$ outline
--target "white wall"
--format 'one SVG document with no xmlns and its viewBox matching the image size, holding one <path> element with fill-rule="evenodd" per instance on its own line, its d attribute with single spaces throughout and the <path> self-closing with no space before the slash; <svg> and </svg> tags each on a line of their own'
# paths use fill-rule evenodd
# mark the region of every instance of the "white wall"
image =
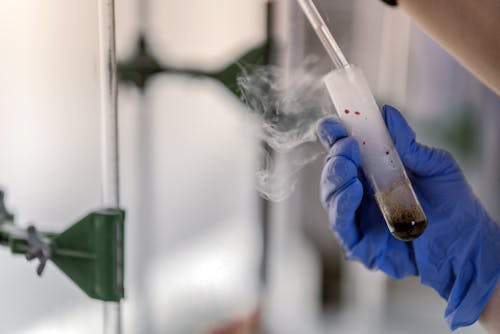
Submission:
<svg viewBox="0 0 500 334">
<path fill-rule="evenodd" d="M 197 324 L 176 322 L 182 301 L 193 297 L 193 285 L 201 286 L 196 294 L 204 294 L 207 305 L 220 301 L 217 313 L 207 313 L 208 325 L 230 315 L 229 309 L 247 312 L 255 307 L 258 248 L 256 213 L 256 196 L 253 189 L 253 165 L 255 161 L 255 141 L 246 127 L 241 104 L 216 82 L 164 75 L 154 80 L 144 97 L 130 87 L 121 87 L 120 111 L 122 186 L 123 203 L 128 212 L 127 229 L 127 296 L 124 306 L 125 333 L 138 333 L 144 328 L 160 332 Z M 0 4 L 0 185 L 7 193 L 8 206 L 16 213 L 20 224 L 34 223 L 42 229 L 60 231 L 74 219 L 100 205 L 100 165 L 97 54 L 97 7 L 95 1 L 23 1 L 7 0 Z M 178 1 L 151 1 L 146 14 L 150 24 L 147 33 L 157 57 L 165 63 L 200 68 L 217 68 L 231 62 L 233 58 L 263 41 L 265 19 L 262 1 L 244 0 Z M 35 275 L 35 266 L 1 248 L 0 252 L 2 296 L 0 300 L 0 333 L 97 333 L 101 326 L 101 303 L 88 299 L 51 264 L 41 280 Z M 139 27 L 140 1 L 117 0 L 118 52 L 121 60 L 132 53 Z M 223 286 L 203 285 L 203 278 L 223 269 L 225 280 L 213 283 L 233 286 L 230 298 L 216 299 Z M 198 271 L 198 283 L 172 282 L 175 277 L 181 278 Z M 182 251 L 186 244 L 202 250 L 194 255 Z M 172 297 L 169 286 L 176 287 L 176 305 L 169 304 Z M 219 256 L 210 257 L 216 246 Z M 180 261 L 182 268 L 170 265 Z M 168 313 L 165 305 L 175 306 Z"/>
</svg>

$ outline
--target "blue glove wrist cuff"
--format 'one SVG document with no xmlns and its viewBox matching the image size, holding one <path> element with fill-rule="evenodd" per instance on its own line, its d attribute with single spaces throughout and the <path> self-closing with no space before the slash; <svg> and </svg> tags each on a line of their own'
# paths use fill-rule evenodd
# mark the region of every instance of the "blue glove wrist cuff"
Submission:
<svg viewBox="0 0 500 334">
<path fill-rule="evenodd" d="M 457 275 L 448 299 L 448 306 L 445 312 L 445 317 L 451 329 L 454 330 L 460 327 L 471 325 L 477 321 L 496 289 L 500 278 L 500 226 L 490 220 L 476 235 L 471 241 L 472 248 L 462 254 L 464 260 L 461 266 L 460 271 Z"/>
</svg>

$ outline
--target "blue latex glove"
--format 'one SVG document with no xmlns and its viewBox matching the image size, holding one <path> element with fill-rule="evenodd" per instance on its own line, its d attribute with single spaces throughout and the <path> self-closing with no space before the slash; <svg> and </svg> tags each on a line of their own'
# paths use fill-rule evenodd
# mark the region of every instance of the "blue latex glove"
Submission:
<svg viewBox="0 0 500 334">
<path fill-rule="evenodd" d="M 428 228 L 420 238 L 411 242 L 398 241 L 390 234 L 370 188 L 360 168 L 361 159 L 358 143 L 349 137 L 340 122 L 334 119 L 323 119 L 318 126 L 318 136 L 329 151 L 321 177 L 321 196 L 323 204 L 329 215 L 332 229 L 340 240 L 348 258 L 359 260 L 370 269 L 379 269 L 395 279 L 415 275 L 420 276 L 422 283 L 435 289 L 449 303 L 444 314 L 452 330 L 472 324 L 477 320 L 495 289 L 500 276 L 500 227 L 490 218 L 473 193 L 460 169 L 449 153 L 418 144 L 415 140 L 415 134 L 398 111 L 386 105 L 383 109 L 383 116 L 393 140 L 428 219 Z"/>
</svg>

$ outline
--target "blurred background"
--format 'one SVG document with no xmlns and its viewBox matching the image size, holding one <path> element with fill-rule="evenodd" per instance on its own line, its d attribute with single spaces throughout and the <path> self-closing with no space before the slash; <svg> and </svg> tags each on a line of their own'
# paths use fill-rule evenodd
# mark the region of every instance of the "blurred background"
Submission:
<svg viewBox="0 0 500 334">
<path fill-rule="evenodd" d="M 311 55 L 326 56 L 294 1 L 234 0 L 116 0 L 117 43 L 119 67 L 119 127 L 122 206 L 127 210 L 126 253 L 126 298 L 123 303 L 123 333 L 449 333 L 443 315 L 445 304 L 431 289 L 420 286 L 417 279 L 394 281 L 344 260 L 319 202 L 319 180 L 322 158 L 301 171 L 294 194 L 282 203 L 268 203 L 255 191 L 255 171 L 260 162 L 261 143 L 256 139 L 236 90 L 230 84 L 237 60 L 277 64 L 291 70 Z M 35 0 L 0 2 L 0 186 L 7 194 L 7 204 L 23 227 L 33 222 L 42 230 L 61 231 L 73 220 L 100 206 L 100 133 L 97 6 L 95 1 Z M 482 85 L 399 11 L 391 10 L 374 0 L 317 0 L 346 57 L 363 69 L 380 104 L 390 103 L 402 110 L 422 142 L 452 151 L 482 202 L 498 221 L 500 143 L 500 98 Z M 49 265 L 41 280 L 36 276 L 34 266 L 2 249 L 0 253 L 1 272 L 0 333 L 100 333 L 102 325 L 102 303 L 88 299 L 54 265 Z M 457 333 L 482 333 L 477 324 Z M 287 158 L 276 162 L 287 166 Z"/>
</svg>

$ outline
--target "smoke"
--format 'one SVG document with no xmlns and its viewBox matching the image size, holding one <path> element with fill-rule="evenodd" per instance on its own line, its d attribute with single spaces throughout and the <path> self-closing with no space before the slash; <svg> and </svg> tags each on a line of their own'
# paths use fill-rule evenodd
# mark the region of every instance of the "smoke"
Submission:
<svg viewBox="0 0 500 334">
<path fill-rule="evenodd" d="M 257 188 L 263 197 L 273 201 L 283 201 L 291 195 L 297 182 L 299 172 L 308 164 L 324 153 L 316 144 L 315 128 L 318 120 L 331 113 L 332 107 L 318 71 L 319 67 L 313 59 L 309 59 L 300 66 L 290 71 L 278 66 L 263 66 L 252 68 L 242 68 L 242 74 L 237 80 L 242 98 L 249 108 L 252 118 L 257 124 L 259 138 L 267 144 L 272 150 L 263 149 L 262 156 L 262 163 L 257 172 Z"/>
</svg>

